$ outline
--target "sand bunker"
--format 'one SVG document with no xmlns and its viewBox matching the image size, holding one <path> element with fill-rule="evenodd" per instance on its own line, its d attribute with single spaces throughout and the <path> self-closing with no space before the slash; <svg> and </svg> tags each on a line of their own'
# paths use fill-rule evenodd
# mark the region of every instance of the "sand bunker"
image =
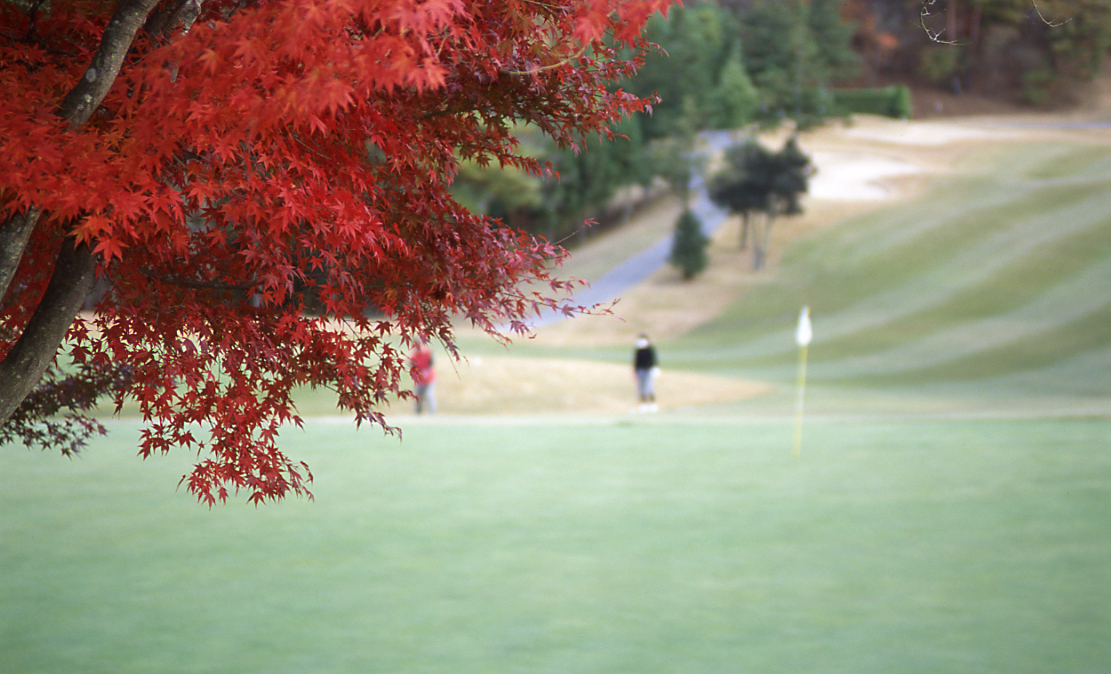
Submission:
<svg viewBox="0 0 1111 674">
<path fill-rule="evenodd" d="M 635 407 L 635 386 L 631 367 L 590 361 L 508 357 L 474 358 L 458 364 L 457 371 L 441 365 L 437 386 L 439 412 L 447 414 L 535 414 L 571 412 L 624 413 Z M 764 395 L 772 390 L 768 384 L 690 373 L 672 372 L 665 369 L 656 382 L 660 409 L 675 409 L 716 402 L 740 401 Z"/>
<path fill-rule="evenodd" d="M 907 162 L 860 154 L 815 152 L 810 156 L 818 170 L 811 180 L 808 194 L 811 198 L 842 201 L 871 201 L 885 199 L 892 195 L 892 191 L 880 183 L 884 180 L 901 176 L 918 174 L 926 170 L 922 166 Z"/>
<path fill-rule="evenodd" d="M 906 122 L 863 117 L 861 122 L 843 128 L 843 134 L 850 137 L 892 144 L 922 146 L 939 146 L 961 141 L 983 139 L 1004 138 L 1013 135 L 1006 131 L 987 129 L 980 126 L 964 125 L 950 121 L 938 122 Z"/>
</svg>

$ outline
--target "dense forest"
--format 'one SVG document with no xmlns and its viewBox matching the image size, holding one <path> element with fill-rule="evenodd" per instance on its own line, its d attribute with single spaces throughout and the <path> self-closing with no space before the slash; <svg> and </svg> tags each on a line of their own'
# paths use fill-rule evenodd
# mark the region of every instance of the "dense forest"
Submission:
<svg viewBox="0 0 1111 674">
<path fill-rule="evenodd" d="M 854 26 L 852 49 L 860 56 L 861 77 L 856 83 L 869 84 L 896 79 L 941 87 L 957 94 L 974 92 L 1028 105 L 1058 105 L 1070 103 L 1079 87 L 1099 74 L 1111 42 L 1111 3 L 1106 0 L 846 0 L 841 15 Z"/>
<path fill-rule="evenodd" d="M 642 96 L 659 96 L 651 115 L 638 115 L 613 128 L 614 139 L 592 138 L 574 152 L 543 144 L 538 133 L 530 153 L 551 165 L 559 179 L 542 180 L 490 167 L 463 165 L 454 193 L 465 205 L 501 218 L 509 227 L 525 229 L 569 245 L 586 236 L 583 220 L 594 217 L 604 225 L 628 215 L 618 195 L 680 185 L 689 173 L 690 154 L 699 131 L 790 123 L 804 127 L 854 112 L 848 94 L 898 84 L 920 96 L 972 97 L 1032 108 L 1069 105 L 1100 72 L 1111 43 L 1111 0 L 704 0 L 691 2 L 649 22 L 648 36 L 661 50 L 648 56 L 626 88 Z M 912 116 L 910 102 L 889 107 L 896 116 Z"/>
</svg>

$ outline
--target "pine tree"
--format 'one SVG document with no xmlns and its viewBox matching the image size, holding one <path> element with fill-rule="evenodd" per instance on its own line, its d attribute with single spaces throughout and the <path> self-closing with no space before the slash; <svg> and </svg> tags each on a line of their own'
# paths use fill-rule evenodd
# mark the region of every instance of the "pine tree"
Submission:
<svg viewBox="0 0 1111 674">
<path fill-rule="evenodd" d="M 715 129 L 729 129 L 741 127 L 753 120 L 759 108 L 759 93 L 745 69 L 739 43 L 732 51 L 730 57 L 723 66 L 717 84 L 709 95 L 707 108 L 708 126 Z"/>
<path fill-rule="evenodd" d="M 706 248 L 710 240 L 703 234 L 701 220 L 691 209 L 685 209 L 677 221 L 673 241 L 669 262 L 680 270 L 685 281 L 692 279 L 704 270 L 708 263 Z"/>
</svg>

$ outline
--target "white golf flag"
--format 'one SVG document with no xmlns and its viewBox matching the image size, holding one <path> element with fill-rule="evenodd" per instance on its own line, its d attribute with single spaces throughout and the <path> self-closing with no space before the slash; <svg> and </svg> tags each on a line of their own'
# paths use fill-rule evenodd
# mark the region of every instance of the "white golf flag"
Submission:
<svg viewBox="0 0 1111 674">
<path fill-rule="evenodd" d="M 796 340 L 799 346 L 807 346 L 810 342 L 812 338 L 812 328 L 810 319 L 808 306 L 804 306 L 801 312 L 796 335 Z"/>
</svg>

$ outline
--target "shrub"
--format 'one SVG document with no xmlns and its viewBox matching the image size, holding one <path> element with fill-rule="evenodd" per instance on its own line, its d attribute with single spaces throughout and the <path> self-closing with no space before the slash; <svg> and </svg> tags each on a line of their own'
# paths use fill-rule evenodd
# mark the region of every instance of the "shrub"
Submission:
<svg viewBox="0 0 1111 674">
<path fill-rule="evenodd" d="M 912 112 L 911 96 L 909 88 L 905 85 L 896 85 L 887 87 L 845 90 L 835 91 L 833 95 L 835 112 L 840 115 L 863 114 L 872 114 L 901 119 L 910 117 Z"/>
</svg>

